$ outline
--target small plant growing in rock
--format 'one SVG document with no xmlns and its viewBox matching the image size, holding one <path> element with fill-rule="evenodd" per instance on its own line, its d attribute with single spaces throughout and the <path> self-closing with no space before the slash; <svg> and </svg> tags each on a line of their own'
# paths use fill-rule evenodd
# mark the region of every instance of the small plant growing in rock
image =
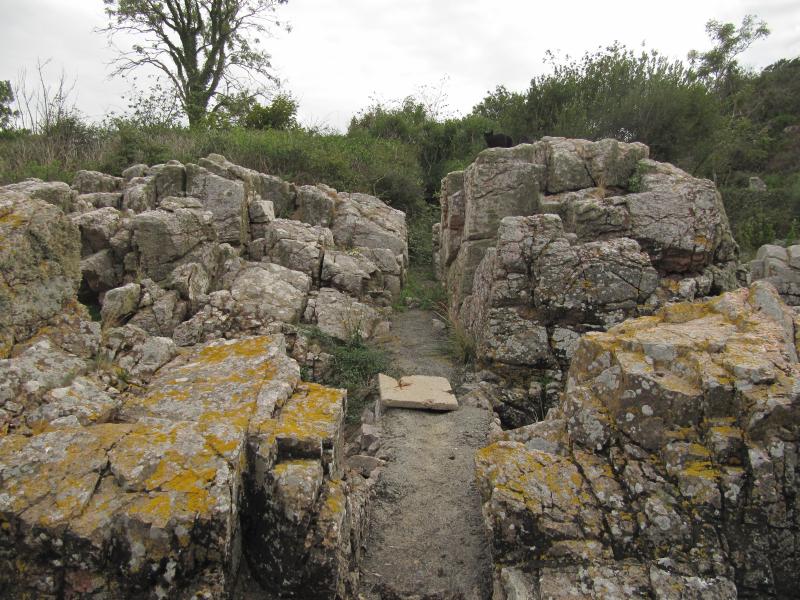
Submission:
<svg viewBox="0 0 800 600">
<path fill-rule="evenodd" d="M 390 371 L 390 360 L 386 353 L 366 343 L 358 332 L 344 342 L 324 333 L 316 327 L 303 327 L 303 331 L 310 337 L 319 343 L 323 350 L 333 356 L 331 374 L 320 383 L 333 387 L 345 388 L 348 392 L 347 419 L 350 423 L 357 421 L 375 387 L 375 379 L 378 373 Z"/>
<path fill-rule="evenodd" d="M 447 325 L 448 332 L 447 349 L 448 353 L 456 359 L 459 363 L 467 365 L 473 363 L 477 356 L 477 341 L 474 335 L 460 322 L 455 313 L 445 302 L 440 302 L 435 312 Z"/>
</svg>

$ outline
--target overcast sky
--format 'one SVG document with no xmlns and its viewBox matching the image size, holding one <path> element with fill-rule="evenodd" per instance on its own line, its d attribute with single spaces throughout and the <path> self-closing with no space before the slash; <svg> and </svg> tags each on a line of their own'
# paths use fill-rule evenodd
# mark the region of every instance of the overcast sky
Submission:
<svg viewBox="0 0 800 600">
<path fill-rule="evenodd" d="M 372 100 L 393 101 L 411 95 L 433 97 L 441 90 L 449 114 L 464 114 L 499 84 L 518 91 L 525 90 L 531 78 L 547 69 L 541 60 L 548 49 L 575 56 L 617 40 L 633 48 L 643 43 L 673 58 L 684 58 L 690 49 L 704 50 L 710 46 L 703 27 L 710 18 L 739 23 L 745 14 L 756 14 L 768 22 L 773 35 L 755 44 L 741 60 L 752 67 L 763 67 L 781 58 L 800 57 L 800 3 L 796 0 L 674 0 L 668 4 L 638 0 L 585 1 L 483 0 L 291 0 L 279 9 L 279 17 L 291 23 L 292 31 L 266 41 L 277 74 L 299 102 L 301 122 L 308 125 L 328 125 L 344 130 L 351 116 L 370 104 Z M 105 23 L 102 0 L 0 0 L 0 79 L 16 79 L 21 69 L 27 69 L 29 79 L 35 72 L 36 59 L 52 59 L 47 74 L 54 79 L 63 69 L 70 79 L 76 79 L 77 106 L 93 120 L 126 106 L 121 97 L 129 89 L 126 82 L 109 78 L 108 63 L 113 55 L 104 36 L 92 31 Z"/>
</svg>

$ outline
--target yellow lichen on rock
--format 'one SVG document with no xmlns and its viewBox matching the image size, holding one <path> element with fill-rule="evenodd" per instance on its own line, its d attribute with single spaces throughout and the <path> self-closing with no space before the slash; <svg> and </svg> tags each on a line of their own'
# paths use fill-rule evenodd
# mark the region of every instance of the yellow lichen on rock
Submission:
<svg viewBox="0 0 800 600">
<path fill-rule="evenodd" d="M 332 440 L 337 434 L 340 428 L 344 412 L 346 394 L 344 390 L 329 388 L 313 383 L 304 383 L 299 385 L 295 392 L 288 400 L 281 413 L 273 433 L 274 439 L 290 438 L 300 440 L 316 440 L 320 445 L 326 440 Z"/>
</svg>

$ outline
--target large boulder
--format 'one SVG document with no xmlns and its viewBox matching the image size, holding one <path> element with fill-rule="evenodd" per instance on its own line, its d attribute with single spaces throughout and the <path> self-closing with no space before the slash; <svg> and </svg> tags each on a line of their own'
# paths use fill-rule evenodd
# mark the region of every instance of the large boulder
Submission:
<svg viewBox="0 0 800 600">
<path fill-rule="evenodd" d="M 81 255 L 85 257 L 111 247 L 111 240 L 123 224 L 123 218 L 117 209 L 110 207 L 106 207 L 87 212 L 74 214 L 69 217 L 79 227 L 81 238 Z"/>
<path fill-rule="evenodd" d="M 608 139 L 596 141 L 546 137 L 536 143 L 484 150 L 464 171 L 451 173 L 442 180 L 441 219 L 435 230 L 437 254 L 434 262 L 447 294 L 450 318 L 471 337 L 477 348 L 477 361 L 490 368 L 512 387 L 527 391 L 533 384 L 546 386 L 562 380 L 579 335 L 588 331 L 603 330 L 631 317 L 647 314 L 669 302 L 695 299 L 737 287 L 737 250 L 718 191 L 710 181 L 694 178 L 674 166 L 649 160 L 647 146 Z M 539 394 L 531 394 L 529 399 L 538 415 Z M 495 408 L 506 403 L 498 399 Z"/>
<path fill-rule="evenodd" d="M 328 228 L 332 226 L 339 199 L 336 190 L 324 185 L 313 186 L 307 185 L 297 188 L 296 210 L 292 217 L 309 224 Z"/>
<path fill-rule="evenodd" d="M 49 319 L 60 313 L 75 296 L 80 282 L 80 232 L 59 208 L 42 200 L 36 200 L 24 194 L 0 188 L 0 292 L 0 357 L 6 357 L 12 344 L 29 337 Z"/>
<path fill-rule="evenodd" d="M 357 338 L 365 340 L 389 331 L 382 311 L 333 289 L 323 288 L 317 292 L 311 292 L 303 319 L 307 323 L 317 326 L 323 333 L 344 341 L 348 341 Z"/>
<path fill-rule="evenodd" d="M 391 250 L 404 266 L 407 265 L 408 257 L 407 231 L 404 213 L 387 205 L 377 198 L 362 193 L 339 193 L 334 218 L 331 228 L 337 248 L 345 249 L 360 247 Z"/>
<path fill-rule="evenodd" d="M 297 322 L 303 313 L 307 297 L 311 287 L 311 278 L 302 272 L 296 271 L 272 263 L 246 263 L 236 276 L 230 290 L 232 297 L 241 307 L 242 312 L 262 320 L 276 320 L 288 323 Z"/>
<path fill-rule="evenodd" d="M 694 178 L 674 166 L 647 159 L 649 148 L 639 143 L 628 144 L 608 139 L 596 142 L 546 137 L 540 141 L 511 148 L 494 148 L 483 151 L 466 171 L 449 174 L 443 181 L 441 198 L 442 216 L 438 230 L 440 276 L 447 287 L 456 311 L 469 294 L 477 264 L 474 258 L 477 241 L 494 240 L 503 217 L 548 213 L 560 216 L 566 232 L 585 242 L 623 237 L 635 239 L 649 255 L 652 264 L 662 277 L 677 275 L 681 278 L 711 277 L 714 291 L 734 288 L 737 251 L 719 193 L 710 181 Z"/>
<path fill-rule="evenodd" d="M 211 212 L 213 216 L 212 223 L 220 242 L 226 242 L 236 245 L 245 244 L 249 238 L 249 224 L 248 201 L 244 184 L 240 181 L 222 177 L 200 166 L 189 164 L 186 168 L 187 181 L 186 188 L 187 195 L 198 199 L 204 209 Z"/>
<path fill-rule="evenodd" d="M 43 180 L 35 178 L 30 178 L 18 183 L 10 184 L 2 188 L 8 191 L 17 192 L 28 196 L 34 199 L 41 200 L 60 208 L 63 212 L 68 213 L 72 211 L 75 198 L 75 194 L 68 184 L 61 182 L 44 182 Z"/>
<path fill-rule="evenodd" d="M 44 401 L 45 394 L 52 389 L 69 385 L 74 378 L 89 372 L 91 365 L 88 360 L 59 348 L 52 340 L 46 338 L 37 341 L 26 348 L 16 356 L 0 360 L 0 431 L 15 430 L 25 425 L 33 425 L 37 418 L 28 423 L 28 418 Z"/>
<path fill-rule="evenodd" d="M 189 310 L 189 302 L 182 299 L 179 293 L 174 290 L 165 290 L 150 280 L 145 278 L 141 285 L 141 295 L 139 299 L 137 311 L 128 323 L 139 327 L 151 335 L 172 337 L 176 327 L 187 318 Z"/>
<path fill-rule="evenodd" d="M 82 170 L 77 172 L 73 180 L 72 187 L 80 195 L 94 193 L 110 193 L 117 192 L 121 189 L 124 182 L 123 178 L 113 176 L 94 171 Z"/>
<path fill-rule="evenodd" d="M 464 171 L 450 172 L 441 182 L 441 214 L 438 240 L 440 267 L 439 274 L 441 278 L 441 270 L 448 267 L 456 257 L 462 243 L 465 215 Z"/>
<path fill-rule="evenodd" d="M 493 238 L 502 219 L 507 216 L 535 214 L 538 210 L 541 191 L 544 187 L 545 167 L 537 157 L 543 150 L 540 146 L 522 145 L 511 149 L 501 148 L 492 148 L 481 152 L 474 162 L 465 170 L 464 183 L 464 192 L 466 197 L 463 234 L 465 240 L 480 240 Z"/>
<path fill-rule="evenodd" d="M 320 285 L 337 289 L 358 299 L 377 296 L 384 288 L 383 273 L 376 264 L 357 250 L 344 251 L 338 250 L 327 250 L 323 257 L 320 274 Z"/>
<path fill-rule="evenodd" d="M 218 154 L 212 154 L 198 162 L 200 166 L 224 178 L 239 181 L 243 184 L 248 203 L 258 200 L 272 202 L 276 216 L 287 217 L 294 211 L 295 193 L 292 185 L 275 176 L 259 172 L 232 163 L 223 156 Z"/>
<path fill-rule="evenodd" d="M 800 438 L 800 369 L 794 317 L 771 286 L 761 283 L 700 303 L 671 305 L 652 316 L 626 322 L 603 333 L 584 334 L 573 357 L 564 396 L 543 422 L 501 435 L 501 439 L 478 452 L 476 463 L 485 519 L 492 541 L 498 586 L 507 594 L 551 590 L 555 597 L 569 597 L 569 590 L 582 590 L 596 597 L 618 597 L 618 593 L 662 597 L 792 597 L 797 589 L 800 560 L 795 546 L 800 527 L 795 501 L 797 495 L 796 460 Z"/>
<path fill-rule="evenodd" d="M 631 237 L 640 242 L 650 255 L 655 265 L 663 272 L 696 272 L 713 263 L 735 260 L 737 253 L 720 195 L 711 181 L 694 178 L 674 166 L 644 159 L 640 164 L 638 192 L 625 196 L 631 222 Z"/>
<path fill-rule="evenodd" d="M 472 294 L 463 305 L 461 318 L 477 341 L 479 362 L 494 369 L 523 378 L 568 366 L 571 352 L 562 350 L 562 340 L 584 332 L 608 327 L 634 315 L 656 289 L 659 276 L 635 241 L 624 238 L 578 244 L 566 236 L 561 220 L 557 215 L 537 215 L 529 217 L 506 217 L 500 224 L 495 247 L 486 252 L 476 270 Z"/>
</svg>

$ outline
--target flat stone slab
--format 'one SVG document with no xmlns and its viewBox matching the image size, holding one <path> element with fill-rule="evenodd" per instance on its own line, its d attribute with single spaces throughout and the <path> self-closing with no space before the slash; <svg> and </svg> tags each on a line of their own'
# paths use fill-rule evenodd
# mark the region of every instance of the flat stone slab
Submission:
<svg viewBox="0 0 800 600">
<path fill-rule="evenodd" d="M 444 411 L 457 410 L 458 402 L 452 391 L 449 381 L 445 377 L 425 376 L 418 375 L 402 377 L 399 381 L 384 374 L 378 374 L 381 402 L 384 408 L 392 407 Z"/>
</svg>

